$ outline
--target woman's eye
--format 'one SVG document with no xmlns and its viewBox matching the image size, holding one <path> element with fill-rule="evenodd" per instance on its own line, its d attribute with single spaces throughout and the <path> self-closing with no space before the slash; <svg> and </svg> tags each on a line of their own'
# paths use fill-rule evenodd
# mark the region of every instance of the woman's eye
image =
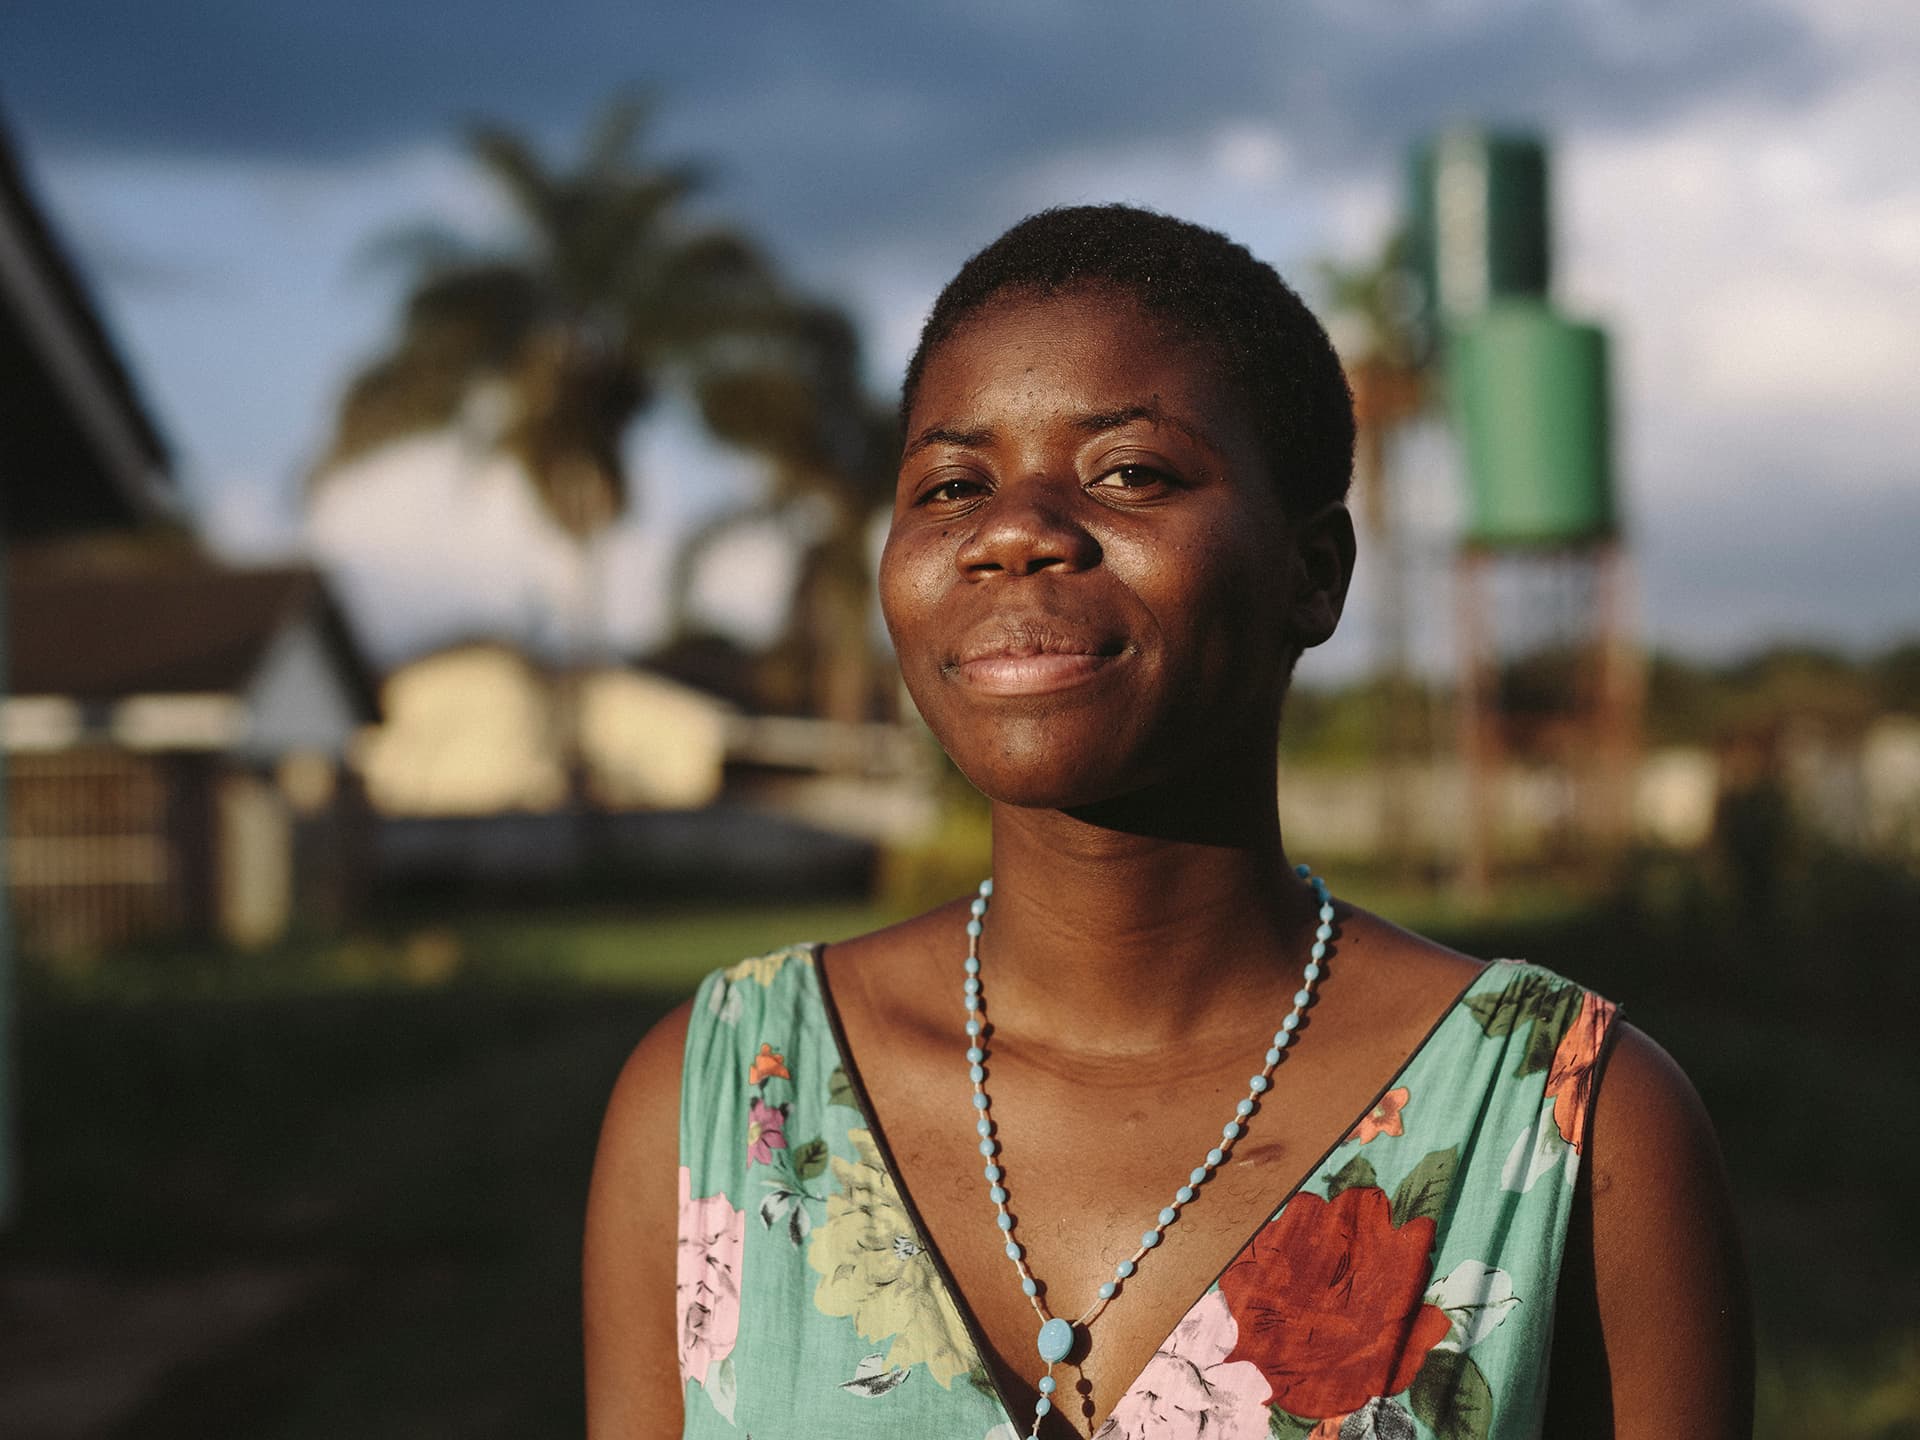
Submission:
<svg viewBox="0 0 1920 1440">
<path fill-rule="evenodd" d="M 1096 486 L 1129 491 L 1148 489 L 1169 483 L 1169 476 L 1164 472 L 1146 465 L 1130 464 L 1116 467 L 1102 475 L 1094 482 Z"/>
<path fill-rule="evenodd" d="M 920 496 L 920 503 L 952 503 L 970 498 L 981 489 L 980 482 L 971 479 L 957 477 L 947 479 L 928 487 Z"/>
</svg>

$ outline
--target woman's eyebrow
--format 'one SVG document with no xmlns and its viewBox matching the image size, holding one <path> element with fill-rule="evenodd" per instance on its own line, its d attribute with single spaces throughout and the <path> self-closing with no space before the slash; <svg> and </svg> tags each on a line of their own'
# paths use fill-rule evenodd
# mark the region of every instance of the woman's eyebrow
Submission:
<svg viewBox="0 0 1920 1440">
<path fill-rule="evenodd" d="M 1181 432 L 1205 447 L 1218 453 L 1220 449 L 1205 432 L 1179 418 L 1169 414 L 1155 402 L 1143 402 L 1108 411 L 1078 416 L 1070 422 L 1073 428 L 1089 435 L 1101 433 L 1143 420 L 1158 426 L 1163 425 Z"/>
<path fill-rule="evenodd" d="M 930 446 L 943 444 L 964 448 L 980 448 L 991 445 L 996 433 L 988 426 L 971 430 L 962 430 L 936 425 L 924 430 L 905 446 L 901 458 L 903 462 L 919 451 Z"/>
</svg>

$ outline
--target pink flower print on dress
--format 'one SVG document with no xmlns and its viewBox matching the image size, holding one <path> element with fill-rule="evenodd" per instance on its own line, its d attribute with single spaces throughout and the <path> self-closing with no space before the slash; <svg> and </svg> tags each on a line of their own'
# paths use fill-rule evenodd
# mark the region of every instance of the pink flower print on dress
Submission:
<svg viewBox="0 0 1920 1440">
<path fill-rule="evenodd" d="M 1096 1440 L 1267 1440 L 1270 1430 L 1269 1400 L 1272 1389 L 1256 1364 L 1225 1359 L 1238 1340 L 1238 1326 L 1222 1294 L 1215 1289 L 1195 1304 L 1147 1365 L 1097 1433 Z"/>
<path fill-rule="evenodd" d="M 677 1232 L 676 1295 L 677 1343 L 681 1376 L 705 1384 L 710 1368 L 730 1356 L 737 1340 L 740 1312 L 740 1282 L 746 1214 L 733 1209 L 722 1194 L 698 1200 L 692 1199 L 690 1169 L 681 1165 L 678 1174 L 679 1199 Z"/>
<path fill-rule="evenodd" d="M 1401 1113 L 1411 1097 L 1407 1087 L 1398 1087 L 1384 1094 L 1371 1112 L 1362 1119 L 1348 1138 L 1365 1145 L 1381 1134 L 1397 1137 L 1405 1133 Z"/>
<path fill-rule="evenodd" d="M 788 1149 L 788 1143 L 784 1133 L 785 1113 L 782 1109 L 768 1105 L 756 1096 L 750 1103 L 747 1143 L 749 1164 L 771 1164 L 773 1149 Z"/>
</svg>

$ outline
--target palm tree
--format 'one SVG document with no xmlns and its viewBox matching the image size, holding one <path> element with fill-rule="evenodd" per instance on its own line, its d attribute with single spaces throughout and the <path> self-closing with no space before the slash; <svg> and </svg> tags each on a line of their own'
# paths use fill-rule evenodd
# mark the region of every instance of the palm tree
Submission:
<svg viewBox="0 0 1920 1440">
<path fill-rule="evenodd" d="M 410 259 L 418 271 L 394 349 L 355 377 L 342 400 L 332 445 L 318 468 L 318 483 L 344 463 L 394 439 L 447 425 L 490 385 L 507 403 L 500 444 L 521 461 L 544 507 L 562 530 L 584 545 L 627 509 L 631 497 L 619 447 L 628 424 L 646 409 L 668 367 L 698 368 L 725 339 L 764 325 L 782 306 L 771 267 L 744 239 L 729 230 L 689 226 L 681 210 L 701 178 L 690 166 L 654 164 L 641 153 L 649 107 L 627 97 L 606 107 L 572 169 L 551 168 L 526 141 L 495 125 L 476 126 L 468 135 L 468 150 L 521 220 L 525 242 L 507 254 L 480 252 L 460 238 L 431 225 L 389 237 L 378 249 Z"/>
<path fill-rule="evenodd" d="M 673 631 L 686 631 L 692 581 L 705 554 L 728 536 L 753 525 L 774 524 L 800 547 L 800 563 L 786 629 L 773 649 L 773 668 L 785 672 L 798 707 L 827 718 L 857 723 L 868 718 L 875 696 L 875 658 L 870 637 L 873 582 L 869 543 L 873 520 L 891 498 L 898 441 L 893 411 L 876 403 L 861 386 L 859 340 L 845 315 L 824 305 L 796 305 L 754 345 L 738 348 L 733 363 L 708 370 L 697 391 L 705 422 L 716 435 L 759 453 L 769 462 L 770 486 L 764 497 L 709 520 L 680 550 L 670 593 Z"/>
</svg>

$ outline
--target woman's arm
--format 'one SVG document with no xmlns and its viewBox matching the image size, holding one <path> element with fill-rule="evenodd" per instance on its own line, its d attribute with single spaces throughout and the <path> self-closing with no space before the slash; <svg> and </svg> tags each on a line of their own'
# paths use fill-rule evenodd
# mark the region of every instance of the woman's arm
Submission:
<svg viewBox="0 0 1920 1440">
<path fill-rule="evenodd" d="M 1674 1061 L 1644 1035 L 1623 1023 L 1597 1086 L 1557 1305 L 1546 1435 L 1611 1440 L 1647 1440 L 1681 1434 L 1701 1440 L 1747 1440 L 1751 1436 L 1754 1381 L 1753 1338 L 1745 1271 L 1718 1144 L 1697 1093 Z"/>
<path fill-rule="evenodd" d="M 616 1083 L 601 1130 L 586 1215 L 583 1278 L 588 1434 L 591 1440 L 628 1440 L 679 1434 L 682 1427 L 682 1386 L 678 1371 L 674 1304 L 678 1195 L 679 1112 L 682 1057 L 691 1003 L 665 1016 L 637 1046 Z"/>
</svg>

